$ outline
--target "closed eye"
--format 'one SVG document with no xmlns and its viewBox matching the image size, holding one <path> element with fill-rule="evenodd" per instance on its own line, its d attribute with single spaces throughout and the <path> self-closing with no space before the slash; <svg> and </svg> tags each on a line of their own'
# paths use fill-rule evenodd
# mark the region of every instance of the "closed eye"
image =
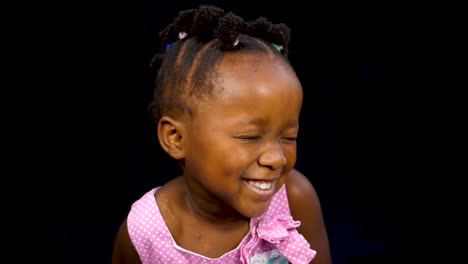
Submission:
<svg viewBox="0 0 468 264">
<path fill-rule="evenodd" d="M 285 140 L 293 142 L 297 141 L 297 137 L 284 137 L 284 139 L 287 139 Z"/>
<path fill-rule="evenodd" d="M 256 135 L 243 135 L 239 136 L 234 136 L 234 138 L 239 139 L 245 141 L 256 141 L 262 138 L 260 137 L 262 136 Z"/>
</svg>

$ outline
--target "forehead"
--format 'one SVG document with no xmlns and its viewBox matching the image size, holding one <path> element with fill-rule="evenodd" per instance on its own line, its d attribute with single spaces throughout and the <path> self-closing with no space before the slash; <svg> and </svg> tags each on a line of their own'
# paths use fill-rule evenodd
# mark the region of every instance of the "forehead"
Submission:
<svg viewBox="0 0 468 264">
<path fill-rule="evenodd" d="M 264 55 L 260 56 L 258 55 L 227 55 L 219 65 L 216 71 L 217 77 L 215 83 L 214 94 L 210 99 L 200 103 L 198 108 L 199 112 L 208 113 L 207 117 L 213 117 L 222 113 L 226 116 L 252 116 L 256 115 L 263 116 L 272 114 L 278 116 L 288 115 L 288 118 L 296 118 L 300 110 L 302 102 L 302 87 L 296 75 L 288 63 L 281 58 L 269 55 Z"/>
<path fill-rule="evenodd" d="M 239 53 L 235 52 L 233 53 L 229 53 L 224 56 L 217 68 L 217 72 L 225 77 L 229 76 L 238 75 L 244 75 L 241 77 L 247 77 L 252 75 L 256 73 L 261 70 L 266 71 L 266 70 L 277 71 L 291 71 L 287 74 L 295 75 L 293 76 L 296 77 L 294 72 L 288 62 L 282 57 L 276 54 L 260 53 Z"/>
<path fill-rule="evenodd" d="M 217 68 L 217 80 L 215 85 L 219 96 L 224 97 L 242 93 L 255 94 L 268 92 L 279 93 L 285 93 L 298 92 L 302 93 L 302 88 L 297 76 L 292 68 L 283 58 L 276 55 L 266 54 L 239 54 L 233 53 L 225 56 Z"/>
</svg>

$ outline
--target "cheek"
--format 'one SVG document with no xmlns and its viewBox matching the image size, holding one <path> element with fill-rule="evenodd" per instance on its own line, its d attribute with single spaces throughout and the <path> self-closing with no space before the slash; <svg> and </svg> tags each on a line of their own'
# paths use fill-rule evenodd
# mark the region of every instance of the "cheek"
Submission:
<svg viewBox="0 0 468 264">
<path fill-rule="evenodd" d="M 252 159 L 254 155 L 253 151 L 246 147 L 240 146 L 233 141 L 227 138 L 214 135 L 207 140 L 198 138 L 191 145 L 190 150 L 191 162 L 194 166 L 198 166 L 202 164 L 209 164 L 209 168 L 204 169 L 214 170 L 225 175 L 238 174 Z"/>
<path fill-rule="evenodd" d="M 294 143 L 294 145 L 289 145 L 284 147 L 284 154 L 287 160 L 287 163 L 288 169 L 291 169 L 295 164 L 297 156 L 297 147 Z"/>
<path fill-rule="evenodd" d="M 246 169 L 253 162 L 255 162 L 255 152 L 244 146 L 239 146 L 236 144 L 224 144 L 220 153 L 220 166 L 222 166 L 227 173 L 231 172 L 237 174 L 242 173 L 242 171 Z"/>
</svg>

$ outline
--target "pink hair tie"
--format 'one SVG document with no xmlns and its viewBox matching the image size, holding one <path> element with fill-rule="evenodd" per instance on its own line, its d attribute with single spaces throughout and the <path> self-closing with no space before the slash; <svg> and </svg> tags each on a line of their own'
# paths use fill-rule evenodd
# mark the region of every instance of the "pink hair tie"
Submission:
<svg viewBox="0 0 468 264">
<path fill-rule="evenodd" d="M 187 33 L 183 31 L 179 32 L 179 37 L 178 35 L 179 40 L 180 40 L 184 39 L 187 35 Z"/>
</svg>

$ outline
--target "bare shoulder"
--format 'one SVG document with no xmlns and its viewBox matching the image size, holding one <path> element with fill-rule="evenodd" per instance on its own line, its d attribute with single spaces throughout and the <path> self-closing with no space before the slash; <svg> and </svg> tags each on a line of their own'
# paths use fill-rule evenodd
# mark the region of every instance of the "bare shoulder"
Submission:
<svg viewBox="0 0 468 264">
<path fill-rule="evenodd" d="M 115 239 L 113 252 L 112 259 L 112 264 L 136 264 L 141 263 L 138 254 L 133 246 L 128 233 L 127 220 L 125 220 L 121 225 L 119 229 Z"/>
<path fill-rule="evenodd" d="M 309 243 L 312 249 L 316 250 L 317 254 L 312 263 L 317 264 L 330 264 L 331 260 L 329 244 L 327 233 L 323 217 L 319 198 L 313 185 L 307 177 L 295 169 L 293 169 L 289 174 L 286 186 L 291 213 L 294 219 L 301 221 L 301 226 L 296 229 L 304 236 Z"/>
<path fill-rule="evenodd" d="M 307 177 L 302 174 L 302 173 L 295 169 L 292 169 L 288 176 L 287 183 L 286 185 L 288 193 L 288 197 L 293 196 L 290 198 L 298 198 L 303 199 L 303 195 L 310 195 L 316 197 L 316 194 L 315 189 Z"/>
<path fill-rule="evenodd" d="M 286 186 L 290 208 L 294 218 L 300 217 L 299 218 L 307 216 L 318 216 L 322 217 L 321 212 L 321 207 L 318 196 L 314 187 L 308 178 L 296 169 L 293 169 L 288 176 Z"/>
</svg>

